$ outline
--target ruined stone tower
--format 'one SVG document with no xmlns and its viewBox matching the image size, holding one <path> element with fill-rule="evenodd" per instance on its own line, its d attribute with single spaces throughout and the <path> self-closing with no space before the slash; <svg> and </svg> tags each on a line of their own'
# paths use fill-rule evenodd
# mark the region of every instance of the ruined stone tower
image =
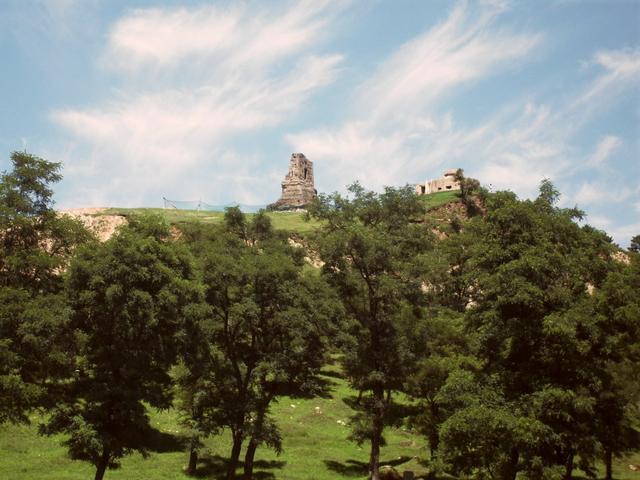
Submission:
<svg viewBox="0 0 640 480">
<path fill-rule="evenodd" d="M 316 196 L 317 192 L 314 186 L 313 163 L 301 153 L 293 153 L 290 159 L 289 170 L 281 184 L 282 190 L 280 199 L 273 204 L 269 205 L 269 209 L 278 210 L 287 210 L 301 208 L 310 203 Z"/>
</svg>

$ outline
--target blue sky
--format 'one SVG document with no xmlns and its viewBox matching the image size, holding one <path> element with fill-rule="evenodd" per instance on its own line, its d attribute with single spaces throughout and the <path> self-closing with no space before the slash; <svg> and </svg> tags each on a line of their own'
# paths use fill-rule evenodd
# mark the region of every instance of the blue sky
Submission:
<svg viewBox="0 0 640 480">
<path fill-rule="evenodd" d="M 303 152 L 314 162 L 317 189 L 325 192 L 340 190 L 356 178 L 369 188 L 420 182 L 440 175 L 444 169 L 460 167 L 494 189 L 511 189 L 522 197 L 534 196 L 541 178 L 551 178 L 562 193 L 562 204 L 585 209 L 590 223 L 609 232 L 623 247 L 640 229 L 640 1 L 403 1 L 189 2 L 62 0 L 1 0 L 0 5 L 0 169 L 8 168 L 10 151 L 23 149 L 64 164 L 64 180 L 55 191 L 59 208 L 91 206 L 162 206 L 162 196 L 178 200 L 201 199 L 210 203 L 265 204 L 277 199 L 291 152 Z"/>
</svg>

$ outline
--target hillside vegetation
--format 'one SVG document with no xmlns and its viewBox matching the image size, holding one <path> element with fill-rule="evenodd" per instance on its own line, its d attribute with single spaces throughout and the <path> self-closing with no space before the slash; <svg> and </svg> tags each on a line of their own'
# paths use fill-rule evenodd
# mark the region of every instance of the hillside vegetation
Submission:
<svg viewBox="0 0 640 480">
<path fill-rule="evenodd" d="M 581 222 L 583 211 L 558 206 L 559 192 L 545 179 L 535 199 L 520 199 L 512 191 L 489 192 L 457 170 L 460 192 L 417 197 L 410 186 L 371 191 L 354 182 L 347 194 L 322 195 L 308 206 L 308 214 L 259 212 L 248 216 L 234 206 L 221 213 L 139 209 L 90 209 L 62 214 L 53 210 L 51 184 L 60 180 L 59 165 L 20 151 L 12 153 L 13 170 L 0 177 L 0 478 L 86 478 L 94 470 L 94 480 L 113 478 L 315 479 L 363 478 L 397 480 L 408 470 L 422 479 L 549 480 L 634 478 L 640 446 L 640 385 L 634 380 L 640 365 L 640 254 L 634 248 L 622 253 L 607 234 Z M 85 226 L 107 226 L 95 237 Z"/>
<path fill-rule="evenodd" d="M 98 217 L 106 215 L 117 215 L 127 217 L 149 213 L 160 215 L 173 225 L 200 223 L 207 224 L 220 224 L 224 217 L 224 212 L 152 208 L 109 208 L 93 215 Z M 297 233 L 306 233 L 317 229 L 320 223 L 317 219 L 307 219 L 305 212 L 267 212 L 266 214 L 272 221 L 274 228 Z M 450 203 L 456 203 L 460 201 L 457 192 L 448 191 L 435 193 L 418 197 L 427 209 L 434 209 Z M 245 215 L 249 222 L 255 216 L 252 212 Z"/>
</svg>

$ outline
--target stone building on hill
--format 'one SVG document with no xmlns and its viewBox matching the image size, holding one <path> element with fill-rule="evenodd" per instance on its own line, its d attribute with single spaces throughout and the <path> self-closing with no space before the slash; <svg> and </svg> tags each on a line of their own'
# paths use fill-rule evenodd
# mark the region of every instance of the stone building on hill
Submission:
<svg viewBox="0 0 640 480">
<path fill-rule="evenodd" d="M 317 191 L 314 186 L 313 166 L 313 162 L 306 158 L 303 153 L 293 153 L 290 159 L 289 170 L 281 184 L 282 189 L 281 196 L 276 202 L 267 207 L 271 210 L 287 210 L 303 208 L 312 201 L 317 195 Z"/>
<path fill-rule="evenodd" d="M 415 190 L 418 195 L 428 194 L 445 191 L 460 190 L 460 185 L 455 178 L 457 169 L 449 169 L 444 172 L 443 178 L 432 180 L 428 180 L 423 184 L 417 184 Z"/>
</svg>

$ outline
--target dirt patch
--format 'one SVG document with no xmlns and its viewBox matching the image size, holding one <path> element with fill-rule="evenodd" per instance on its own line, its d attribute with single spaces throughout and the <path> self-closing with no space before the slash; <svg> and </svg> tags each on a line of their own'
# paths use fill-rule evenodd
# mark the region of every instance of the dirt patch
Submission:
<svg viewBox="0 0 640 480">
<path fill-rule="evenodd" d="M 80 221 L 91 231 L 95 234 L 100 241 L 106 241 L 111 237 L 120 226 L 127 223 L 127 219 L 121 215 L 101 215 L 107 208 L 97 208 L 81 208 L 65 210 L 61 211 L 60 214 L 67 215 Z"/>
</svg>

